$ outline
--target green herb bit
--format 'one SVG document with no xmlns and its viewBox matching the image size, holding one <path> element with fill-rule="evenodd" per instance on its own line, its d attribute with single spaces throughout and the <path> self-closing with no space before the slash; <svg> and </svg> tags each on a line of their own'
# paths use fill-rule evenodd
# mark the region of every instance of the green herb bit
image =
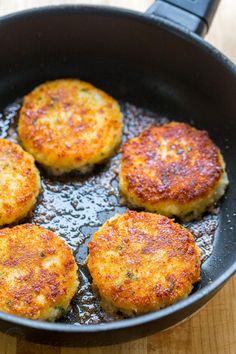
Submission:
<svg viewBox="0 0 236 354">
<path fill-rule="evenodd" d="M 119 279 L 118 282 L 117 280 L 115 284 L 116 286 L 116 287 L 120 288 L 122 284 L 122 283 Z"/>
<path fill-rule="evenodd" d="M 60 316 L 60 317 L 65 315 L 66 311 L 65 310 L 62 306 L 58 305 L 54 307 L 56 308 L 55 309 L 59 312 Z"/>
<path fill-rule="evenodd" d="M 129 272 L 129 270 L 126 274 L 126 278 L 127 277 L 132 280 L 138 280 L 138 278 L 133 272 Z"/>
</svg>

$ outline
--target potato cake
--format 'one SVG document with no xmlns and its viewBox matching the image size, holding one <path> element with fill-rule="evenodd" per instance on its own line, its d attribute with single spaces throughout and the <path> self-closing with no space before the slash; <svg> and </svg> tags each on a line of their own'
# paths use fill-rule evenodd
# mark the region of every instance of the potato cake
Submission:
<svg viewBox="0 0 236 354">
<path fill-rule="evenodd" d="M 22 149 L 19 145 L 13 143 L 5 139 L 0 139 L 0 218 L 0 226 L 13 223 L 25 217 L 31 210 L 35 203 L 40 190 L 40 178 L 38 170 L 35 166 L 33 157 Z"/>
<path fill-rule="evenodd" d="M 173 122 L 160 126 L 152 126 L 141 133 L 138 137 L 131 139 L 122 146 L 122 157 L 120 173 L 120 190 L 122 194 L 131 205 L 143 208 L 148 211 L 155 212 L 171 217 L 175 216 L 185 220 L 190 220 L 198 217 L 224 194 L 228 181 L 223 158 L 219 150 L 214 144 L 205 131 L 200 131 L 184 123 Z"/>
<path fill-rule="evenodd" d="M 58 175 L 72 171 L 77 170 L 84 173 L 91 169 L 93 165 L 103 162 L 113 155 L 121 140 L 122 130 L 122 115 L 117 101 L 104 92 L 86 82 L 74 79 L 62 79 L 48 82 L 37 87 L 24 98 L 23 105 L 20 111 L 18 131 L 20 138 L 25 149 L 34 156 L 35 159 L 49 170 L 53 174 Z"/>
<path fill-rule="evenodd" d="M 174 303 L 184 298 L 191 292 L 193 284 L 200 279 L 200 252 L 191 233 L 186 229 L 165 216 L 144 212 L 128 211 L 122 215 L 117 215 L 106 222 L 94 235 L 89 245 L 89 254 L 87 264 L 93 280 L 93 287 L 98 290 L 101 297 L 101 303 L 105 310 L 109 312 L 120 311 L 129 316 L 140 314 L 156 310 Z"/>
<path fill-rule="evenodd" d="M 62 240 L 52 232 L 32 224 L 24 224 L 11 228 L 7 228 L 0 230 L 0 310 L 15 315 L 37 320 L 44 320 L 53 321 L 63 315 L 67 309 L 73 296 L 74 296 L 78 286 L 77 266 L 71 251 Z"/>
</svg>

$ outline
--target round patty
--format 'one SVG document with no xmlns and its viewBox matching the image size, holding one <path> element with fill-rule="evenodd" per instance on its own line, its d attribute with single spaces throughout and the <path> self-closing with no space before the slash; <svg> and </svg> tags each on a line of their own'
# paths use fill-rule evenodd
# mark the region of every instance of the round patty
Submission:
<svg viewBox="0 0 236 354">
<path fill-rule="evenodd" d="M 200 252 L 190 232 L 167 217 L 150 213 L 129 211 L 124 214 L 116 216 L 105 223 L 94 235 L 89 245 L 88 267 L 93 280 L 93 285 L 100 293 L 102 306 L 109 312 L 119 310 L 130 316 L 156 310 L 171 304 L 185 297 L 191 292 L 193 283 L 198 282 L 200 275 Z"/>
<path fill-rule="evenodd" d="M 72 252 L 61 239 L 52 232 L 35 225 L 25 224 L 11 228 L 0 230 L 0 310 L 12 314 L 32 319 L 45 320 L 53 321 L 63 315 L 76 291 L 78 286 L 77 267 Z"/>
<path fill-rule="evenodd" d="M 122 115 L 118 103 L 110 96 L 88 83 L 73 79 L 63 79 L 45 83 L 37 87 L 24 98 L 23 105 L 20 112 L 19 123 L 19 134 L 24 147 L 29 152 L 34 156 L 36 160 L 47 168 L 52 173 L 57 175 L 74 170 L 77 170 L 83 173 L 89 170 L 94 164 L 101 163 L 112 155 L 120 142 L 122 133 Z"/>
<path fill-rule="evenodd" d="M 189 220 L 193 219 L 201 215 L 204 211 L 224 194 L 228 181 L 223 158 L 219 150 L 214 144 L 205 131 L 200 131 L 187 124 L 181 123 L 173 122 L 159 127 L 153 126 L 147 129 L 137 137 L 130 140 L 122 146 L 122 158 L 120 174 L 120 191 L 132 206 L 144 208 L 145 210 L 163 214 L 167 216 L 176 216 L 182 219 Z"/>
<path fill-rule="evenodd" d="M 0 139 L 0 218 L 0 226 L 18 221 L 26 216 L 34 205 L 40 190 L 40 177 L 37 169 L 35 166 L 33 157 L 26 152 L 18 145 L 4 139 Z"/>
</svg>

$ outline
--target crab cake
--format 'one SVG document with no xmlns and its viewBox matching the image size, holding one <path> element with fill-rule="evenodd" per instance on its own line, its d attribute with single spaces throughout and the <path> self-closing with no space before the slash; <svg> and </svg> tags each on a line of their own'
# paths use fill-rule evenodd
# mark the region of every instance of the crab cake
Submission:
<svg viewBox="0 0 236 354">
<path fill-rule="evenodd" d="M 20 112 L 19 123 L 19 134 L 22 142 L 25 149 L 32 154 L 37 161 L 43 165 L 53 174 L 58 175 L 75 170 L 77 170 L 83 173 L 91 169 L 94 164 L 101 163 L 114 154 L 115 151 L 121 140 L 122 130 L 122 115 L 118 104 L 112 97 L 88 83 L 73 79 L 62 79 L 44 83 L 37 87 L 24 98 L 23 105 Z"/>
<path fill-rule="evenodd" d="M 174 303 L 184 298 L 191 292 L 193 284 L 200 279 L 200 251 L 196 244 L 192 235 L 189 231 L 165 216 L 143 212 L 128 211 L 124 214 L 116 216 L 105 223 L 94 235 L 89 245 L 88 267 L 93 279 L 93 285 L 100 293 L 102 306 L 109 312 L 120 311 L 129 316 L 140 314 L 156 310 Z"/>
<path fill-rule="evenodd" d="M 214 144 L 205 131 L 200 131 L 184 123 L 173 122 L 162 126 L 153 126 L 147 129 L 137 137 L 130 140 L 122 146 L 122 158 L 120 174 L 120 191 L 131 205 L 143 208 L 148 211 L 155 212 L 168 216 L 176 216 L 187 221 L 196 218 L 202 214 L 206 209 L 223 196 L 228 182 L 224 160 L 219 150 Z"/>
<path fill-rule="evenodd" d="M 33 157 L 22 149 L 20 146 L 4 139 L 0 139 L 0 218 L 0 226 L 18 221 L 26 216 L 34 205 L 40 190 L 40 177 L 37 169 L 35 166 Z"/>
<path fill-rule="evenodd" d="M 0 310 L 15 315 L 32 319 L 54 321 L 65 313 L 78 287 L 77 266 L 71 251 L 61 239 L 52 232 L 32 224 L 25 224 L 11 228 L 7 228 L 0 230 Z"/>
</svg>

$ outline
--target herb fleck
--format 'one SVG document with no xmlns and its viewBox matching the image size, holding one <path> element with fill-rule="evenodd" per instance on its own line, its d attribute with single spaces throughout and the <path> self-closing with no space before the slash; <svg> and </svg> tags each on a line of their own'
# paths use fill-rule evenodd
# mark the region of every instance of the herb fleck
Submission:
<svg viewBox="0 0 236 354">
<path fill-rule="evenodd" d="M 129 272 L 129 270 L 126 274 L 126 278 L 127 277 L 132 280 L 138 280 L 138 278 L 133 272 Z"/>
<path fill-rule="evenodd" d="M 65 310 L 62 306 L 58 305 L 54 307 L 56 308 L 55 309 L 59 312 L 60 317 L 65 315 L 66 311 Z"/>
<path fill-rule="evenodd" d="M 122 284 L 122 283 L 119 279 L 118 282 L 117 280 L 115 284 L 116 286 L 116 287 L 120 288 Z"/>
</svg>

